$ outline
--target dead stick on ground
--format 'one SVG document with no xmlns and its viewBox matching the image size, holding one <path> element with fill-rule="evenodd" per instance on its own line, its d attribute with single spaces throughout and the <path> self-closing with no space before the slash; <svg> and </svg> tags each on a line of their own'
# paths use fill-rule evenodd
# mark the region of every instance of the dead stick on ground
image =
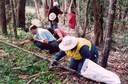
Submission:
<svg viewBox="0 0 128 84">
<path fill-rule="evenodd" d="M 24 49 L 12 44 L 5 42 L 0 40 L 0 42 L 8 45 L 18 49 L 30 54 L 34 55 L 38 57 L 48 61 L 50 62 L 53 61 L 49 59 L 39 55 L 35 53 Z"/>
<path fill-rule="evenodd" d="M 26 83 L 27 84 L 31 83 L 32 79 L 30 80 Z M 34 79 L 38 78 L 36 77 L 32 78 Z"/>
<path fill-rule="evenodd" d="M 0 43 L 3 43 L 13 47 L 23 51 L 30 54 L 34 55 L 42 59 L 47 60 L 47 61 L 51 62 L 53 61 L 45 57 L 39 55 L 35 53 L 24 49 L 12 44 L 5 42 L 0 40 Z M 63 68 L 72 72 L 78 73 L 76 71 L 67 67 L 60 65 L 59 67 Z"/>
<path fill-rule="evenodd" d="M 31 76 L 27 76 L 21 79 L 29 79 L 35 77 L 39 76 L 38 75 L 46 73 L 46 72 L 49 73 L 62 74 L 69 74 L 71 72 L 62 72 L 50 71 L 43 71 L 45 72 L 38 73 Z"/>
</svg>

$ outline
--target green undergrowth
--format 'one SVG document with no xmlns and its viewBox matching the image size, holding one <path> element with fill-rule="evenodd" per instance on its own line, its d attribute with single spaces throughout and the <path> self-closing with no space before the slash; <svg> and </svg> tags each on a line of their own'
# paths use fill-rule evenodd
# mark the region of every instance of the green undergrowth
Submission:
<svg viewBox="0 0 128 84">
<path fill-rule="evenodd" d="M 18 76 L 25 75 L 26 75 L 30 76 L 35 74 L 40 73 L 44 71 L 47 71 L 49 66 L 49 62 L 36 57 L 37 56 L 34 56 L 30 54 L 26 53 L 22 51 L 12 47 L 4 44 L 2 43 L 0 43 L 0 50 L 4 50 L 7 53 L 9 53 L 9 56 L 6 56 L 0 57 L 0 84 L 25 84 L 31 79 L 27 79 L 23 80 Z M 57 79 L 56 75 L 54 74 L 50 74 L 46 72 L 47 73 L 42 74 L 37 77 L 38 78 L 44 82 L 45 84 L 49 83 L 53 83 L 56 84 L 60 82 L 59 80 L 61 79 Z M 40 80 L 32 79 L 32 84 L 38 83 L 39 84 L 43 83 L 39 81 Z M 14 68 L 18 68 L 19 69 L 14 69 Z M 25 66 L 30 66 L 28 67 Z"/>
<path fill-rule="evenodd" d="M 3 43 L 0 43 L 0 50 L 2 50 L 6 51 L 4 52 L 9 54 L 9 56 L 1 56 L 2 53 L 0 53 L 0 84 L 25 84 L 29 81 L 31 80 L 31 84 L 48 84 L 46 83 L 60 84 L 61 80 L 56 77 L 58 76 L 53 73 L 54 74 L 47 73 L 47 71 L 50 65 L 48 64 L 51 64 L 47 61 L 42 59 L 35 56 L 22 51 L 16 48 L 14 48 L 10 46 Z M 13 35 L 13 31 L 11 34 L 8 30 L 8 34 L 6 35 L 0 35 L 0 39 L 5 42 L 16 45 L 17 46 L 29 51 L 34 52 L 40 55 L 45 57 L 45 55 L 43 54 L 38 53 L 39 48 L 35 46 L 33 42 L 26 44 L 22 45 L 18 44 L 22 41 L 27 40 L 29 36 L 31 36 L 32 35 L 28 32 L 25 32 L 19 28 L 17 30 L 18 39 L 14 39 Z M 28 79 L 24 79 L 20 78 L 21 75 L 25 75 L 30 76 L 39 73 L 44 72 L 45 70 L 45 73 L 38 76 L 37 77 L 35 80 L 34 78 Z M 41 80 L 36 80 L 39 79 Z"/>
</svg>

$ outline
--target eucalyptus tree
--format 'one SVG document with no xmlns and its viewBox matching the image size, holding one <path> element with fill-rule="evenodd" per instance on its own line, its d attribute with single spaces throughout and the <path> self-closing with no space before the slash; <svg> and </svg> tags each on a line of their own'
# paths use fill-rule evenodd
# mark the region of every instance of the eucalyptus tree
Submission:
<svg viewBox="0 0 128 84">
<path fill-rule="evenodd" d="M 5 10 L 5 0 L 1 0 L 0 3 L 0 24 L 1 34 L 7 34 L 6 19 Z"/>
<path fill-rule="evenodd" d="M 108 59 L 111 46 L 111 42 L 112 38 L 111 35 L 112 37 L 113 25 L 115 17 L 116 5 L 117 0 L 109 0 L 109 5 L 108 14 L 106 26 L 106 35 L 104 47 L 103 54 L 103 56 L 101 64 L 104 68 L 105 67 L 107 66 L 107 61 Z"/>
<path fill-rule="evenodd" d="M 22 27 L 22 29 L 25 29 L 25 8 L 26 0 L 18 0 L 17 11 L 17 25 L 18 27 Z"/>
</svg>

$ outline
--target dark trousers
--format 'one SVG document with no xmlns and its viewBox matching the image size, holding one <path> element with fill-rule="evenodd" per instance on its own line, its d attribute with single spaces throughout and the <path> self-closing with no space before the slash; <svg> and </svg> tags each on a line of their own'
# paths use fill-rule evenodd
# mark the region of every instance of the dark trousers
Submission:
<svg viewBox="0 0 128 84">
<path fill-rule="evenodd" d="M 49 50 L 49 54 L 50 53 L 58 52 L 59 51 L 58 42 L 54 41 L 53 42 L 49 42 L 49 44 L 39 43 L 41 42 L 35 42 L 35 45 L 41 49 L 42 50 L 47 49 L 45 50 Z"/>
</svg>

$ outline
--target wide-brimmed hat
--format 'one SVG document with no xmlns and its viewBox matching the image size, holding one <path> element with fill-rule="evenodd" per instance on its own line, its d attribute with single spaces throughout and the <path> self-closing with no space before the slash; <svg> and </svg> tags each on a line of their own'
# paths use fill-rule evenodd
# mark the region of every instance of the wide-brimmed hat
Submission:
<svg viewBox="0 0 128 84">
<path fill-rule="evenodd" d="M 51 21 L 55 20 L 56 16 L 56 14 L 52 12 L 52 13 L 49 14 L 49 18 Z"/>
<path fill-rule="evenodd" d="M 59 44 L 59 48 L 64 51 L 73 49 L 77 44 L 78 41 L 76 37 L 72 36 L 67 36 L 63 38 L 61 43 Z"/>
</svg>

